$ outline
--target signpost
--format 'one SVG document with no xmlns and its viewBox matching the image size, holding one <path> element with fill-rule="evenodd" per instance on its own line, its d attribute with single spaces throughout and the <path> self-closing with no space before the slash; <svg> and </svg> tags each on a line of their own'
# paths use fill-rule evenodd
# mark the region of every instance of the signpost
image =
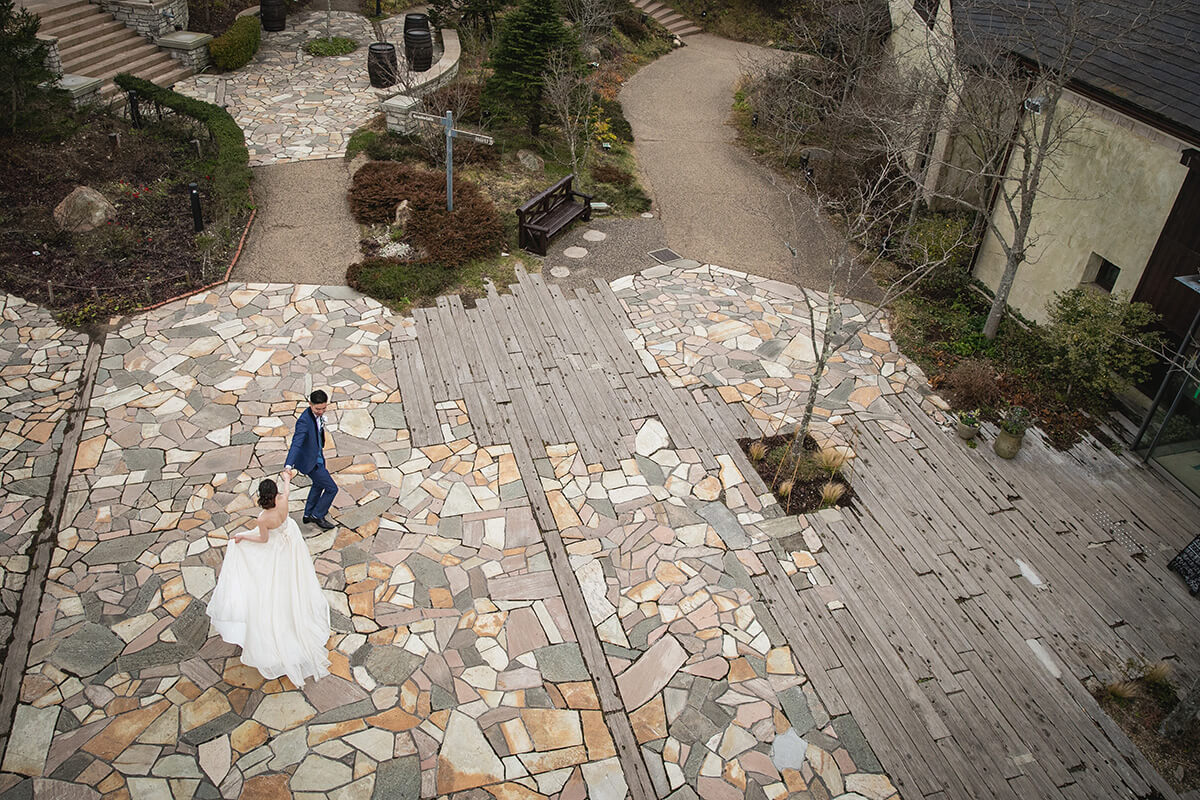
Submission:
<svg viewBox="0 0 1200 800">
<path fill-rule="evenodd" d="M 442 117 L 431 114 L 420 112 L 410 112 L 410 117 L 415 120 L 442 125 L 445 130 L 447 211 L 453 211 L 453 138 L 459 137 L 487 145 L 494 145 L 494 139 L 487 135 L 453 128 L 453 114 L 448 109 Z"/>
</svg>

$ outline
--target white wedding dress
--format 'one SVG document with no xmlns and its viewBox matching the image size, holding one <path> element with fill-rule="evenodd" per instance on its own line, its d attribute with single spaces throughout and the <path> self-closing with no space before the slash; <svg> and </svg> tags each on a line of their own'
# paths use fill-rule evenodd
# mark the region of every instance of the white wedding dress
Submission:
<svg viewBox="0 0 1200 800">
<path fill-rule="evenodd" d="M 240 541 L 228 543 L 220 575 L 206 612 L 223 640 L 242 647 L 241 662 L 255 668 L 268 680 L 285 675 L 299 688 L 307 678 L 319 679 L 330 673 L 327 645 L 330 634 L 330 614 L 328 602 L 320 587 L 311 558 L 297 524 L 289 516 L 282 525 L 269 531 L 267 542 Z"/>
</svg>

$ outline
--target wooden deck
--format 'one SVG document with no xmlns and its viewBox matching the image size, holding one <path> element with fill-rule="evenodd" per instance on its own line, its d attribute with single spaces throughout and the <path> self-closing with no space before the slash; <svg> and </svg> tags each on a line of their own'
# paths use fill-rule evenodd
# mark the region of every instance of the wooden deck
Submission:
<svg viewBox="0 0 1200 800">
<path fill-rule="evenodd" d="M 1200 672 L 1200 605 L 1165 564 L 1196 532 L 1200 509 L 1152 473 L 1105 453 L 1088 464 L 1029 441 L 1014 463 L 997 460 L 986 446 L 968 450 L 905 397 L 899 401 L 904 420 L 918 431 L 923 446 L 891 442 L 877 422 L 861 422 L 853 480 L 858 497 L 852 510 L 811 518 L 825 548 L 815 554 L 822 576 L 814 587 L 803 574 L 789 578 L 774 558 L 761 589 L 830 715 L 852 714 L 904 798 L 1090 798 L 1175 795 L 1087 692 L 1082 679 L 1113 680 L 1128 663 L 1170 659 L 1182 681 Z M 694 448 L 707 465 L 720 453 L 733 456 L 749 480 L 759 481 L 734 440 L 760 432 L 741 404 L 728 405 L 713 390 L 675 390 L 630 343 L 631 324 L 620 302 L 603 282 L 570 298 L 538 276 L 521 273 L 511 295 L 490 294 L 468 310 L 457 297 L 440 298 L 436 308 L 416 309 L 417 337 L 401 336 L 393 342 L 409 427 L 417 447 L 446 442 L 441 404 L 463 399 L 481 445 L 511 444 L 559 577 L 571 571 L 539 478 L 549 445 L 576 441 L 586 461 L 614 468 L 634 452 L 634 420 L 658 416 L 678 448 Z M 609 718 L 623 714 L 599 640 L 580 641 Z M 628 729 L 613 728 L 634 797 L 649 797 L 649 782 Z M 569 608 L 586 619 L 583 596 L 573 580 L 562 588 Z M 797 538 L 773 542 L 781 559 L 806 546 Z"/>
<path fill-rule="evenodd" d="M 824 672 L 816 684 L 838 693 L 830 704 L 851 711 L 905 798 L 1100 798 L 1175 794 L 1086 691 L 1083 679 L 1118 680 L 1126 667 L 1168 658 L 1184 686 L 1200 669 L 1200 604 L 1165 563 L 1195 534 L 1200 514 L 1195 504 L 1152 473 L 1099 450 L 1089 464 L 1030 440 L 1013 463 L 997 459 L 986 444 L 973 451 L 939 428 L 906 397 L 902 415 L 920 434 L 923 448 L 891 443 L 874 421 L 863 424 L 853 479 L 858 498 L 852 511 L 813 517 L 826 551 L 816 556 L 828 585 L 792 580 L 771 564 L 775 598 L 804 622 L 792 629 L 810 645 L 802 659 L 809 674 Z"/>
</svg>

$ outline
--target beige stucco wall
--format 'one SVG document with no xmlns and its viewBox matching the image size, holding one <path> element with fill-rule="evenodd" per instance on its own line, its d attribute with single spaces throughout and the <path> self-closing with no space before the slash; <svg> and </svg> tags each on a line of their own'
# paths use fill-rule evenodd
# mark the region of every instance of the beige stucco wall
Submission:
<svg viewBox="0 0 1200 800">
<path fill-rule="evenodd" d="M 1063 99 L 1071 113 L 1083 113 L 1083 123 L 1057 153 L 1054 174 L 1043 182 L 1044 189 L 1035 200 L 1032 230 L 1038 238 L 1018 272 L 1008 304 L 1032 320 L 1045 321 L 1045 304 L 1055 293 L 1079 286 L 1094 252 L 1121 268 L 1114 291 L 1135 290 L 1188 169 L 1180 164 L 1181 142 L 1115 112 L 1068 93 Z M 995 237 L 989 234 L 980 248 L 974 274 L 991 289 L 998 285 L 1006 259 Z M 1009 236 L 1008 213 L 997 200 L 993 219 Z M 1020 160 L 1014 152 L 1009 174 L 1020 170 Z"/>
</svg>

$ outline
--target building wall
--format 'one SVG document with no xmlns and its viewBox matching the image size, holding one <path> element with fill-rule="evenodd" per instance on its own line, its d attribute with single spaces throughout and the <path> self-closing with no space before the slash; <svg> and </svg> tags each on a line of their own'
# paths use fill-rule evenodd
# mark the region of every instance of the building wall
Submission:
<svg viewBox="0 0 1200 800">
<path fill-rule="evenodd" d="M 1046 304 L 1055 293 L 1073 288 L 1093 278 L 1098 254 L 1121 269 L 1113 290 L 1134 292 L 1188 170 L 1179 163 L 1183 143 L 1156 130 L 1070 92 L 1062 98 L 1070 113 L 1081 113 L 1083 122 L 1056 155 L 1053 174 L 1043 177 L 1043 189 L 1035 200 L 1032 230 L 1037 242 L 1028 249 L 1028 261 L 1019 268 L 1008 304 L 1033 321 L 1046 320 Z M 992 290 L 998 286 L 1006 259 L 998 241 L 989 233 L 977 256 L 974 274 Z M 1002 200 L 998 200 L 992 216 L 1008 237 L 1011 228 Z M 1008 172 L 1015 175 L 1022 166 L 1015 150 Z"/>
</svg>

